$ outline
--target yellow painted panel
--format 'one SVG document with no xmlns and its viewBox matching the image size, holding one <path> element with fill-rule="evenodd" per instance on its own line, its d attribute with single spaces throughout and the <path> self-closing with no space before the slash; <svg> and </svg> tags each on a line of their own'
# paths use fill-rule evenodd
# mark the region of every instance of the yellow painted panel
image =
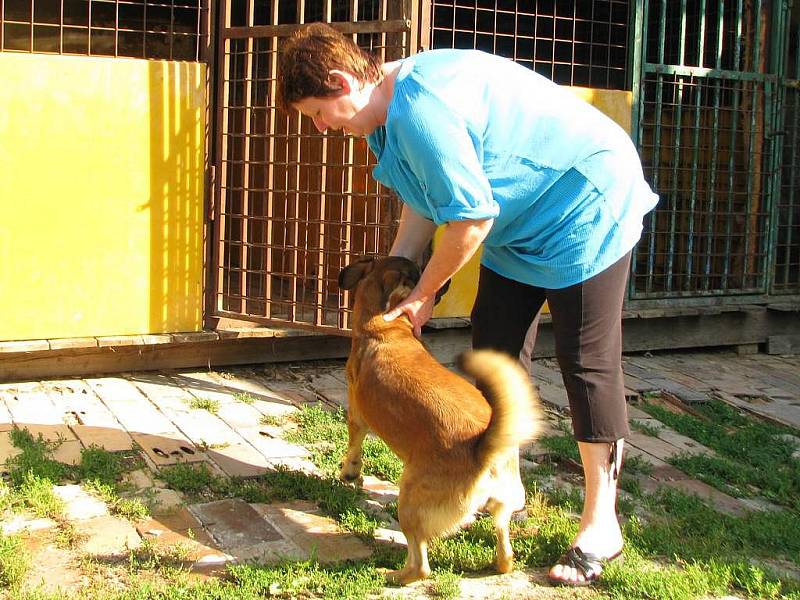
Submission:
<svg viewBox="0 0 800 600">
<path fill-rule="evenodd" d="M 443 297 L 434 310 L 433 317 L 465 317 L 469 316 L 477 291 L 480 255 L 480 251 L 453 279 L 449 290 Z M 627 91 L 594 89 L 578 87 L 571 87 L 572 91 L 616 121 L 627 133 L 631 132 L 632 93 Z M 548 310 L 546 303 L 543 311 Z M 433 240 L 436 244 L 437 235 Z"/>
<path fill-rule="evenodd" d="M 84 57 L 0 53 L 0 209 L 0 314 L 0 340 L 117 335 L 199 330 L 202 326 L 204 133 L 205 123 L 205 66 L 199 64 Z"/>
</svg>

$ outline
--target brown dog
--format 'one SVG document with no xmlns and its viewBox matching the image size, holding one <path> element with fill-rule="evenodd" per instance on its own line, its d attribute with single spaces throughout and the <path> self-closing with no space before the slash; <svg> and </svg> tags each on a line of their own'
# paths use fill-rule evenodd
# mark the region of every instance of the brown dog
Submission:
<svg viewBox="0 0 800 600">
<path fill-rule="evenodd" d="M 426 544 L 434 538 L 456 531 L 461 523 L 483 507 L 493 516 L 497 538 L 497 570 L 508 573 L 514 564 L 509 535 L 509 523 L 512 512 L 524 506 L 525 494 L 519 475 L 518 444 L 536 435 L 540 414 L 538 400 L 527 375 L 517 361 L 494 351 L 475 351 L 461 356 L 463 370 L 476 378 L 479 389 L 441 365 L 414 335 L 410 322 L 405 316 L 386 323 L 382 315 L 409 294 L 421 276 L 417 265 L 404 258 L 392 257 L 384 259 L 361 258 L 341 271 L 338 284 L 345 290 L 355 289 L 352 349 L 347 363 L 349 447 L 339 476 L 346 482 L 360 481 L 362 442 L 370 429 L 383 439 L 404 463 L 398 502 L 399 523 L 409 545 L 405 567 L 388 575 L 389 580 L 403 585 L 430 575 Z"/>
</svg>

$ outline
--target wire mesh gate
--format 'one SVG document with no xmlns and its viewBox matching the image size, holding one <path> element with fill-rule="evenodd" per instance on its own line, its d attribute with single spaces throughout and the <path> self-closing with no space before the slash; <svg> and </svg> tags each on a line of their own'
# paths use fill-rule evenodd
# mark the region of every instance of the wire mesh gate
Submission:
<svg viewBox="0 0 800 600">
<path fill-rule="evenodd" d="M 662 198 L 657 208 L 645 221 L 645 234 L 636 251 L 631 282 L 631 299 L 685 298 L 706 299 L 715 296 L 765 296 L 773 288 L 798 293 L 796 247 L 792 249 L 792 213 L 797 211 L 797 202 L 781 188 L 781 123 L 784 113 L 780 105 L 787 25 L 786 4 L 751 0 L 724 1 L 688 0 L 647 0 L 643 3 L 642 78 L 634 92 L 639 96 L 638 135 L 646 175 Z M 796 177 L 796 147 L 787 146 L 790 162 L 784 177 Z M 783 223 L 776 246 L 773 218 L 780 211 Z M 778 266 L 778 277 L 772 287 L 773 265 Z"/>
<path fill-rule="evenodd" d="M 222 0 L 218 26 L 216 124 L 214 152 L 214 234 L 211 314 L 263 322 L 333 331 L 348 328 L 347 299 L 337 286 L 338 271 L 356 254 L 388 254 L 399 215 L 399 202 L 370 177 L 372 158 L 365 141 L 335 132 L 319 135 L 310 120 L 283 114 L 276 107 L 276 61 L 281 42 L 305 22 L 326 21 L 354 39 L 362 47 L 388 61 L 407 55 L 412 41 L 409 3 L 399 0 Z"/>
<path fill-rule="evenodd" d="M 778 195 L 777 217 L 776 230 L 777 236 L 774 277 L 771 291 L 775 294 L 800 294 L 800 3 L 795 2 L 794 6 L 786 49 L 786 76 L 783 81 L 782 109 L 780 113 L 782 118 L 782 128 L 780 132 L 783 142 L 783 152 L 781 162 L 781 183 Z"/>
</svg>

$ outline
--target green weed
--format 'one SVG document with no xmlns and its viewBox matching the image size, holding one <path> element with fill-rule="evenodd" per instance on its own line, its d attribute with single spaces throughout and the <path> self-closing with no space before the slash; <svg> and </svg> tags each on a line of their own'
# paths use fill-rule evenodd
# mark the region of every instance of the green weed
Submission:
<svg viewBox="0 0 800 600">
<path fill-rule="evenodd" d="M 206 398 L 193 398 L 189 403 L 190 408 L 194 409 L 205 410 L 212 414 L 217 414 L 219 410 L 220 406 L 220 402 L 218 400 Z"/>
<path fill-rule="evenodd" d="M 122 474 L 122 466 L 120 457 L 97 446 L 92 446 L 82 450 L 81 457 L 80 472 L 82 479 L 98 481 L 107 485 L 113 485 L 119 480 Z"/>
<path fill-rule="evenodd" d="M 158 477 L 166 482 L 170 488 L 179 491 L 190 494 L 199 494 L 210 489 L 212 485 L 217 479 L 211 472 L 206 463 L 193 464 L 181 463 L 175 465 L 163 468 L 158 472 Z"/>
<path fill-rule="evenodd" d="M 250 394 L 246 392 L 242 392 L 234 394 L 234 400 L 242 403 L 249 404 L 254 404 L 256 399 Z"/>
<path fill-rule="evenodd" d="M 53 492 L 53 481 L 35 474 L 32 470 L 23 476 L 23 478 L 17 489 L 17 493 L 26 508 L 30 509 L 36 516 L 55 519 L 62 515 L 64 510 L 64 502 Z"/>
<path fill-rule="evenodd" d="M 230 579 L 247 598 L 260 597 L 297 598 L 302 597 L 362 599 L 380 590 L 384 583 L 382 575 L 373 567 L 367 564 L 322 566 L 311 561 L 284 564 L 274 567 L 236 566 L 229 568 Z"/>
<path fill-rule="evenodd" d="M 83 487 L 97 496 L 105 502 L 111 513 L 133 521 L 146 518 L 150 512 L 146 504 L 137 498 L 125 498 L 118 495 L 116 486 L 107 484 L 98 479 L 85 481 Z"/>
<path fill-rule="evenodd" d="M 21 582 L 28 570 L 30 561 L 30 556 L 25 550 L 20 537 L 16 535 L 5 535 L 0 530 L 0 587 L 6 588 L 15 586 Z"/>
<path fill-rule="evenodd" d="M 564 457 L 576 462 L 580 463 L 580 457 L 577 444 L 572 434 L 566 433 L 562 435 L 553 435 L 541 437 L 537 442 L 557 457 Z"/>
<path fill-rule="evenodd" d="M 285 417 L 281 417 L 273 415 L 263 415 L 259 421 L 260 424 L 269 426 L 278 427 L 282 426 L 285 422 Z"/>
</svg>

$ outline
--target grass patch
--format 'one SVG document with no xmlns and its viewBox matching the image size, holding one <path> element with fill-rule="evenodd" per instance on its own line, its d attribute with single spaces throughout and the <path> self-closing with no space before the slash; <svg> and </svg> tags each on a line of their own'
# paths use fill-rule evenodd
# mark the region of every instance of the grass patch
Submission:
<svg viewBox="0 0 800 600">
<path fill-rule="evenodd" d="M 31 469 L 23 478 L 16 490 L 18 497 L 22 500 L 22 504 L 36 516 L 41 517 L 55 519 L 59 518 L 64 512 L 64 502 L 53 492 L 53 481 L 35 474 Z"/>
<path fill-rule="evenodd" d="M 304 445 L 312 452 L 312 461 L 326 474 L 333 477 L 338 475 L 341 462 L 347 448 L 348 435 L 345 412 L 341 408 L 335 411 L 327 411 L 317 406 L 307 406 L 288 417 L 298 424 L 297 430 L 287 433 L 287 441 Z M 383 441 L 369 434 L 363 443 L 363 472 L 391 482 L 397 482 L 402 472 L 402 463 Z"/>
<path fill-rule="evenodd" d="M 696 406 L 699 415 L 677 414 L 653 403 L 644 403 L 642 407 L 646 412 L 680 433 L 692 438 L 717 452 L 717 458 L 680 455 L 671 461 L 676 467 L 693 476 L 728 493 L 740 496 L 759 494 L 772 501 L 800 512 L 800 461 L 792 456 L 796 446 L 781 436 L 792 431 L 787 428 L 747 418 L 720 400 L 714 399 L 707 403 Z"/>
<path fill-rule="evenodd" d="M 628 473 L 633 474 L 650 475 L 653 470 L 653 465 L 640 456 L 633 456 L 625 455 L 623 465 L 623 470 Z"/>
<path fill-rule="evenodd" d="M 260 419 L 259 423 L 263 425 L 278 427 L 284 425 L 286 421 L 286 417 L 281 417 L 273 415 L 263 415 Z"/>
<path fill-rule="evenodd" d="M 687 560 L 692 559 L 710 560 L 726 555 L 736 560 L 757 557 L 783 557 L 800 565 L 800 520 L 789 511 L 765 512 L 759 511 L 736 517 L 717 512 L 696 497 L 683 494 L 668 488 L 660 488 L 657 492 L 644 498 L 645 505 L 653 516 L 646 529 L 632 528 L 629 533 L 639 547 L 648 554 L 663 556 L 679 556 Z"/>
<path fill-rule="evenodd" d="M 108 507 L 111 514 L 125 518 L 133 521 L 146 518 L 150 512 L 146 504 L 138 498 L 129 498 L 121 497 L 117 492 L 116 486 L 112 484 L 107 484 L 98 479 L 86 481 L 83 487 L 98 497 L 105 502 Z"/>
<path fill-rule="evenodd" d="M 212 491 L 212 485 L 219 479 L 210 470 L 208 466 L 204 463 L 194 464 L 184 463 L 180 463 L 175 465 L 163 468 L 158 472 L 158 477 L 167 483 L 170 488 L 179 491 L 197 496 L 202 492 Z"/>
<path fill-rule="evenodd" d="M 120 479 L 123 471 L 121 458 L 115 454 L 96 446 L 92 446 L 81 451 L 81 459 L 80 472 L 83 480 L 93 480 L 108 485 L 112 485 Z"/>
<path fill-rule="evenodd" d="M 142 462 L 138 454 L 112 453 L 96 446 L 81 450 L 81 463 L 75 467 L 57 462 L 51 456 L 61 442 L 49 442 L 40 435 L 36 439 L 26 430 L 14 428 L 11 433 L 11 441 L 22 452 L 7 461 L 11 485 L 0 493 L 0 506 L 6 510 L 19 508 L 28 509 L 35 515 L 55 519 L 61 528 L 69 526 L 63 519 L 64 504 L 53 491 L 53 486 L 66 482 L 76 482 L 105 501 L 112 513 L 131 519 L 143 518 L 148 512 L 143 503 L 136 499 L 126 499 L 119 496 L 120 481 L 125 472 L 140 467 Z M 63 532 L 64 539 L 70 539 L 70 532 Z"/>
<path fill-rule="evenodd" d="M 52 482 L 59 482 L 74 470 L 66 465 L 53 460 L 52 455 L 62 442 L 52 442 L 45 440 L 40 433 L 36 439 L 27 429 L 21 429 L 15 426 L 10 433 L 11 444 L 22 451 L 17 455 L 8 459 L 6 463 L 12 487 L 19 487 L 32 474 L 41 479 L 46 479 Z"/>
<path fill-rule="evenodd" d="M 180 557 L 147 549 L 130 555 L 128 567 L 129 579 L 123 588 L 105 581 L 82 591 L 63 595 L 34 590 L 19 591 L 5 596 L 9 600 L 239 600 L 261 600 L 271 598 L 289 600 L 314 598 L 358 600 L 373 597 L 383 587 L 383 575 L 371 564 L 343 564 L 322 566 L 313 561 L 287 563 L 268 567 L 248 564 L 230 566 L 226 577 L 202 582 L 192 581 L 183 576 Z M 170 582 L 146 577 L 152 569 L 169 570 L 174 578 Z"/>
<path fill-rule="evenodd" d="M 283 468 L 251 478 L 230 478 L 213 475 L 205 464 L 196 465 L 180 464 L 162 469 L 159 475 L 171 488 L 185 493 L 193 500 L 210 501 L 233 497 L 238 497 L 249 503 L 266 503 L 293 500 L 308 500 L 316 503 L 324 513 L 336 519 L 344 528 L 364 537 L 371 537 L 375 529 L 380 523 L 362 510 L 360 506 L 366 496 L 363 491 L 344 484 L 337 479 L 329 477 L 319 477 Z"/>
<path fill-rule="evenodd" d="M 445 570 L 435 570 L 432 574 L 429 589 L 430 595 L 434 598 L 440 598 L 444 600 L 452 600 L 458 598 L 460 593 L 460 582 L 461 578 L 458 574 Z"/>
<path fill-rule="evenodd" d="M 380 590 L 384 584 L 383 577 L 371 564 L 342 565 L 326 567 L 311 561 L 306 561 L 269 568 L 250 566 L 234 566 L 229 569 L 231 581 L 246 598 L 278 597 L 283 598 L 299 598 L 303 597 L 363 599 Z"/>
<path fill-rule="evenodd" d="M 30 558 L 28 554 L 25 550 L 20 537 L 16 535 L 6 535 L 0 532 L 0 587 L 5 588 L 15 587 L 21 582 L 28 570 L 29 566 Z"/>
<path fill-rule="evenodd" d="M 603 588 L 609 597 L 618 599 L 641 598 L 685 600 L 697 598 L 727 596 L 733 589 L 751 598 L 777 598 L 790 596 L 781 596 L 782 587 L 779 582 L 769 581 L 763 571 L 745 563 L 732 564 L 689 562 L 682 565 L 678 568 L 661 566 L 645 559 L 633 552 L 627 552 L 625 566 L 610 565 L 604 574 Z"/>
<path fill-rule="evenodd" d="M 580 463 L 580 457 L 578 447 L 573 435 L 565 433 L 561 435 L 551 435 L 541 437 L 538 441 L 539 445 L 545 448 L 551 453 L 558 457 L 566 458 L 578 463 Z"/>
<path fill-rule="evenodd" d="M 641 420 L 635 419 L 631 419 L 629 423 L 631 428 L 635 431 L 639 432 L 652 437 L 658 437 L 660 432 L 662 428 L 659 426 L 655 426 L 651 424 Z"/>
</svg>

